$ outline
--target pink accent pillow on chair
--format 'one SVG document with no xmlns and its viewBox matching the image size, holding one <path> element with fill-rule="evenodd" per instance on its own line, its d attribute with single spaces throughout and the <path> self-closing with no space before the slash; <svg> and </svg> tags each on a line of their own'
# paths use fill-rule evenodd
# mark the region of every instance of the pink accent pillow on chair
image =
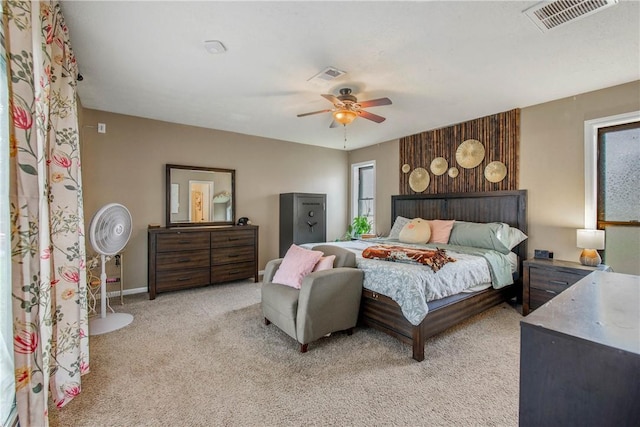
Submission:
<svg viewBox="0 0 640 427">
<path fill-rule="evenodd" d="M 300 290 L 303 278 L 307 275 L 312 272 L 315 266 L 323 255 L 323 252 L 305 249 L 293 244 L 288 250 L 284 257 L 282 262 L 275 274 L 272 281 L 275 283 L 286 285 Z"/>
<path fill-rule="evenodd" d="M 313 272 L 325 270 L 333 269 L 333 264 L 335 260 L 336 256 L 334 255 L 328 255 L 330 256 L 325 256 L 321 257 L 319 261 L 318 261 L 313 270 Z"/>
<path fill-rule="evenodd" d="M 431 228 L 431 236 L 428 242 L 431 243 L 440 243 L 447 244 L 449 240 L 453 225 L 454 220 L 428 220 Z"/>
</svg>

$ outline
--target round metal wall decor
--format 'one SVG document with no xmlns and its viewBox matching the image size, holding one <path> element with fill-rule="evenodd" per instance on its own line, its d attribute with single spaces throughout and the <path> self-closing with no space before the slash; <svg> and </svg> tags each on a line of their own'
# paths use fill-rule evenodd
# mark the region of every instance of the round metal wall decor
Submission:
<svg viewBox="0 0 640 427">
<path fill-rule="evenodd" d="M 404 164 L 401 169 L 403 173 L 408 173 L 410 170 L 410 165 L 408 164 Z"/>
<path fill-rule="evenodd" d="M 451 167 L 450 169 L 449 167 L 448 173 L 449 177 L 454 178 L 456 178 L 459 174 L 459 170 L 455 167 Z"/>
<path fill-rule="evenodd" d="M 428 186 L 430 181 L 430 177 L 427 170 L 423 168 L 415 168 L 411 173 L 409 177 L 409 184 L 411 189 L 416 192 L 423 192 Z"/>
<path fill-rule="evenodd" d="M 506 177 L 507 171 L 506 166 L 502 162 L 498 161 L 493 161 L 486 166 L 484 172 L 485 178 L 489 181 L 495 183 L 502 181 Z"/>
<path fill-rule="evenodd" d="M 480 141 L 473 139 L 468 139 L 461 143 L 456 150 L 456 160 L 459 165 L 464 168 L 469 169 L 476 167 L 483 161 L 485 154 L 485 150 L 484 146 Z"/>
<path fill-rule="evenodd" d="M 430 169 L 433 174 L 437 176 L 443 175 L 447 170 L 448 166 L 448 164 L 447 160 L 443 157 L 435 157 L 437 158 L 433 159 L 430 165 Z"/>
</svg>

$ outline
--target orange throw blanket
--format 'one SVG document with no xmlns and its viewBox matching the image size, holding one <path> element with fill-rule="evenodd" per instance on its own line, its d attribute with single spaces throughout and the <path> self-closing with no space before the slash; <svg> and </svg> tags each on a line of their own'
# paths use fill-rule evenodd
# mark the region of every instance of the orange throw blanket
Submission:
<svg viewBox="0 0 640 427">
<path fill-rule="evenodd" d="M 444 249 L 438 249 L 434 250 L 428 249 L 418 249 L 396 246 L 378 245 L 380 246 L 372 246 L 365 249 L 362 254 L 364 258 L 394 261 L 405 261 L 416 262 L 430 267 L 435 273 L 449 262 L 455 262 L 455 259 L 447 256 Z"/>
</svg>

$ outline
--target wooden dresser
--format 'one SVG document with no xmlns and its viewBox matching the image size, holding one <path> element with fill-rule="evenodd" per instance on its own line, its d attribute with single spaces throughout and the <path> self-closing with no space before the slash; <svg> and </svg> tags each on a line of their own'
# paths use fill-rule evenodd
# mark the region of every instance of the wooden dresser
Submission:
<svg viewBox="0 0 640 427">
<path fill-rule="evenodd" d="M 149 298 L 154 300 L 158 293 L 172 291 L 248 278 L 258 281 L 258 226 L 246 226 L 164 228 L 148 229 L 148 284 Z"/>
<path fill-rule="evenodd" d="M 530 259 L 523 262 L 523 315 L 526 316 L 532 311 L 543 305 L 557 295 L 571 286 L 584 277 L 596 270 L 605 271 L 611 271 L 609 266 L 602 264 L 596 267 L 586 266 L 576 262 L 557 260 Z"/>
<path fill-rule="evenodd" d="M 640 418 L 640 308 L 640 276 L 594 271 L 554 298 L 552 302 L 541 307 L 521 321 L 519 423 L 521 427 L 536 426 L 638 426 Z"/>
</svg>

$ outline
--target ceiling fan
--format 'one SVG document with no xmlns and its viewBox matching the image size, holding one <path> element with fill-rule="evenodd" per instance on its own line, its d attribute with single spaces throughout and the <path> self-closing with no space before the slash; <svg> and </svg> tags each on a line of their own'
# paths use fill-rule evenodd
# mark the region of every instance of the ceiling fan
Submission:
<svg viewBox="0 0 640 427">
<path fill-rule="evenodd" d="M 298 114 L 297 117 L 301 117 L 328 112 L 332 112 L 334 119 L 329 128 L 335 128 L 340 124 L 345 125 L 350 124 L 355 118 L 359 116 L 375 122 L 380 123 L 387 119 L 383 117 L 363 110 L 365 108 L 393 104 L 389 98 L 382 98 L 366 101 L 358 102 L 357 98 L 351 93 L 353 91 L 349 88 L 342 88 L 338 97 L 331 94 L 322 94 L 322 96 L 334 105 L 334 108 L 317 111 L 308 113 Z"/>
</svg>

